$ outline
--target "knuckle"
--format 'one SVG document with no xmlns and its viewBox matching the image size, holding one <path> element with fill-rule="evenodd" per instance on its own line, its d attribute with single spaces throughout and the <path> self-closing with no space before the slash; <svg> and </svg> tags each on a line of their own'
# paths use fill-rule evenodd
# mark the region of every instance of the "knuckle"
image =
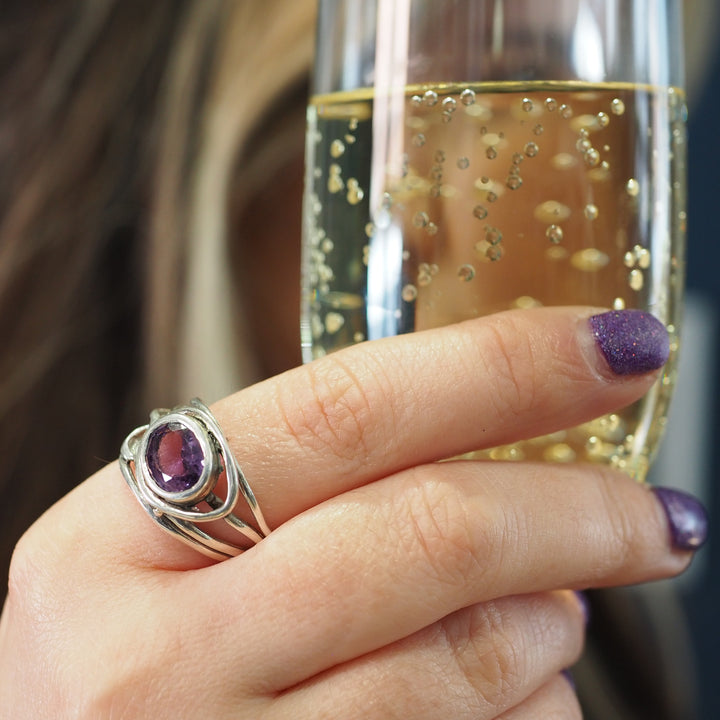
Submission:
<svg viewBox="0 0 720 720">
<path fill-rule="evenodd" d="M 356 370 L 336 355 L 331 355 L 318 362 L 304 366 L 305 382 L 279 388 L 276 400 L 285 429 L 294 442 L 304 449 L 310 448 L 359 465 L 367 454 L 371 442 L 370 435 L 377 431 L 373 424 L 378 407 L 389 405 L 386 401 L 385 380 L 379 368 L 366 362 L 361 370 Z M 300 384 L 306 391 L 298 394 L 297 388 Z"/>
<path fill-rule="evenodd" d="M 16 611 L 22 609 L 24 616 L 46 617 L 54 581 L 54 570 L 57 566 L 54 555 L 44 537 L 41 519 L 25 531 L 16 545 L 11 556 L 9 569 L 7 603 Z"/>
<path fill-rule="evenodd" d="M 538 392 L 536 380 L 541 375 L 535 371 L 537 362 L 535 349 L 528 333 L 518 326 L 512 317 L 505 314 L 502 320 L 489 319 L 482 336 L 480 349 L 483 364 L 497 387 L 497 392 L 493 393 L 490 398 L 498 415 L 520 416 L 534 405 Z"/>
<path fill-rule="evenodd" d="M 515 696 L 522 690 L 527 675 L 526 644 L 520 634 L 511 631 L 506 615 L 495 603 L 489 602 L 469 612 L 460 624 L 455 616 L 443 622 L 447 645 L 450 649 L 455 673 L 466 688 L 468 699 L 476 705 L 496 712 L 506 706 L 508 698 Z"/>
<path fill-rule="evenodd" d="M 478 538 L 474 526 L 462 497 L 452 485 L 430 479 L 419 483 L 415 477 L 418 473 L 423 474 L 423 468 L 407 471 L 408 487 L 405 492 L 398 493 L 396 503 L 402 504 L 401 508 L 388 508 L 394 517 L 389 524 L 397 528 L 399 551 L 422 570 L 432 584 L 427 586 L 428 590 L 434 586 L 441 592 L 447 592 L 448 588 L 465 588 L 469 579 L 478 575 L 478 557 L 485 554 L 477 547 L 483 543 Z"/>
<path fill-rule="evenodd" d="M 601 510 L 600 516 L 606 538 L 604 543 L 605 553 L 605 563 L 609 571 L 624 567 L 642 561 L 642 523 L 636 507 L 631 508 L 625 507 L 623 503 L 618 502 L 617 482 L 618 478 L 616 474 L 604 468 L 595 469 L 597 476 L 596 485 L 599 497 L 598 506 Z"/>
</svg>

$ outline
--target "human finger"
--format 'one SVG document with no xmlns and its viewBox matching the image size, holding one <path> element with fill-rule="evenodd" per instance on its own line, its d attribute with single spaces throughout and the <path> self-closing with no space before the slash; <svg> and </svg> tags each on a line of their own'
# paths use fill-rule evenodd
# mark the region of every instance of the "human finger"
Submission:
<svg viewBox="0 0 720 720">
<path fill-rule="evenodd" d="M 462 608 L 501 597 L 560 589 L 630 584 L 675 575 L 688 567 L 691 546 L 673 547 L 671 539 L 677 535 L 657 494 L 622 474 L 597 466 L 579 467 L 462 461 L 418 467 L 327 501 L 288 522 L 244 557 L 240 572 L 229 562 L 215 568 L 217 580 L 230 595 L 243 593 L 243 603 L 223 608 L 229 625 L 242 633 L 248 624 L 267 628 L 261 644 L 265 654 L 258 658 L 246 679 L 280 691 L 330 668 L 403 639 Z M 217 606 L 212 584 L 192 591 L 202 605 Z M 689 526 L 702 527 L 699 508 L 679 520 Z M 287 636 L 303 640 L 288 647 Z"/>
<path fill-rule="evenodd" d="M 414 465 L 563 428 L 596 417 L 635 400 L 646 391 L 655 378 L 651 368 L 661 365 L 667 354 L 667 334 L 658 322 L 646 315 L 621 315 L 629 321 L 615 335 L 604 333 L 599 344 L 588 318 L 589 310 L 558 308 L 503 313 L 450 327 L 354 347 L 245 390 L 215 405 L 215 413 L 259 500 L 272 527 L 330 497 Z M 167 547 L 154 527 L 136 513 L 134 520 L 125 519 L 113 534 L 139 564 L 155 562 L 158 547 Z M 165 554 L 163 567 L 196 567 L 203 563 L 194 554 L 178 548 Z M 98 493 L 111 501 L 117 492 L 107 474 Z M 610 366 L 635 369 L 639 374 L 617 375 Z M 623 359 L 623 352 L 633 354 L 633 363 Z"/>
<path fill-rule="evenodd" d="M 313 718 L 335 717 L 338 698 L 343 697 L 344 718 L 370 720 L 405 717 L 421 720 L 452 718 L 456 720 L 489 720 L 522 703 L 536 693 L 540 693 L 528 706 L 533 707 L 563 700 L 574 706 L 565 693 L 555 692 L 551 682 L 562 669 L 576 661 L 582 648 L 585 620 L 581 603 L 572 592 L 556 592 L 505 598 L 463 609 L 401 641 L 337 667 L 280 696 L 269 714 L 269 720 L 298 717 L 298 708 L 313 707 Z"/>
<path fill-rule="evenodd" d="M 555 677 L 532 695 L 517 706 L 499 716 L 496 720 L 537 720 L 541 718 L 556 720 L 582 720 L 582 711 L 576 695 L 567 675 L 563 674 Z"/>
<path fill-rule="evenodd" d="M 668 357 L 668 335 L 659 322 L 649 314 L 632 311 L 596 315 L 587 308 L 543 308 L 524 311 L 510 311 L 442 328 L 355 346 L 248 389 L 217 404 L 213 409 L 264 502 L 268 515 L 277 524 L 322 500 L 404 468 L 564 429 L 620 408 L 641 397 L 656 379 L 656 371 Z"/>
</svg>

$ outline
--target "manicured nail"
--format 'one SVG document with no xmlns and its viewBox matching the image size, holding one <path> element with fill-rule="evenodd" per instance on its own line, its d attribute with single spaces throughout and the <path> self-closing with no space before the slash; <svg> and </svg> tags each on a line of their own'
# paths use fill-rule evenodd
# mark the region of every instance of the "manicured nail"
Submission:
<svg viewBox="0 0 720 720">
<path fill-rule="evenodd" d="M 573 591 L 576 597 L 581 608 L 586 625 L 590 622 L 591 613 L 590 604 L 587 596 L 584 592 L 580 591 Z"/>
<path fill-rule="evenodd" d="M 637 375 L 658 369 L 664 365 L 669 355 L 669 338 L 666 328 L 658 319 L 646 312 L 638 310 L 609 311 L 592 317 L 589 321 L 596 341 L 611 370 L 618 375 Z"/>
<path fill-rule="evenodd" d="M 702 547 L 706 542 L 708 531 L 708 517 L 706 509 L 698 499 L 693 496 L 678 490 L 656 486 L 652 491 L 660 501 L 667 516 L 669 523 L 672 544 L 675 549 L 685 551 L 695 551 Z"/>
</svg>

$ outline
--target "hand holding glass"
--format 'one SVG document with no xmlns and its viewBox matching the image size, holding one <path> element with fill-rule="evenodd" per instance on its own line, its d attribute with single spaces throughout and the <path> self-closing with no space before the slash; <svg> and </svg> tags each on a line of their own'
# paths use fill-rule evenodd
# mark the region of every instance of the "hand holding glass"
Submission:
<svg viewBox="0 0 720 720">
<path fill-rule="evenodd" d="M 353 343 L 438 326 L 507 309 L 549 305 L 587 305 L 613 309 L 637 308 L 649 311 L 670 328 L 672 354 L 661 379 L 641 402 L 577 428 L 478 454 L 500 459 L 606 462 L 643 480 L 662 432 L 675 373 L 684 264 L 685 204 L 685 101 L 682 89 L 681 12 L 679 0 L 321 0 L 314 90 L 309 109 L 304 233 L 302 337 L 305 361 Z"/>
</svg>

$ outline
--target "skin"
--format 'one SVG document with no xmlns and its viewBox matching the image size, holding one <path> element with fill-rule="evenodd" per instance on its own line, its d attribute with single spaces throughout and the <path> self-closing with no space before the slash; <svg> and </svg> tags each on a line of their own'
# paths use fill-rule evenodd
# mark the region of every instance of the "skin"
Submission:
<svg viewBox="0 0 720 720">
<path fill-rule="evenodd" d="M 587 321 L 590 308 L 516 310 L 436 330 L 358 345 L 246 389 L 212 407 L 275 532 L 241 556 L 217 565 L 162 532 L 144 513 L 113 463 L 84 483 L 44 515 L 21 540 L 13 559 L 8 600 L 0 624 L 0 707 L 13 707 L 13 718 L 193 718 L 273 720 L 288 718 L 514 720 L 581 718 L 573 690 L 560 673 L 577 659 L 583 646 L 584 620 L 581 604 L 569 589 L 626 584 L 673 576 L 686 568 L 691 555 L 672 550 L 665 513 L 652 492 L 617 472 L 598 466 L 564 466 L 437 460 L 569 426 L 616 409 L 643 395 L 657 375 L 614 377 L 594 344 Z"/>
</svg>

